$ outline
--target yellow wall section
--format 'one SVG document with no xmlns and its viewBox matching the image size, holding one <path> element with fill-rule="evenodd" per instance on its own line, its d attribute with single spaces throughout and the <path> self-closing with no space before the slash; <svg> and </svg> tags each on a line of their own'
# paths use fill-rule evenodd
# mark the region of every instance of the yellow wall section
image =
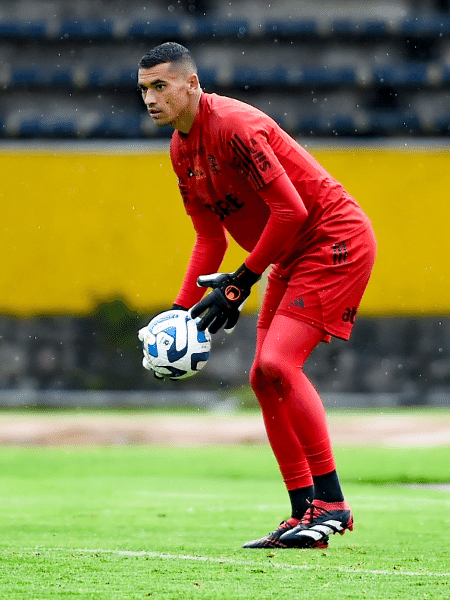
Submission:
<svg viewBox="0 0 450 600">
<path fill-rule="evenodd" d="M 183 209 L 168 155 L 163 151 L 157 154 L 46 153 L 0 152 L 1 261 L 0 309 L 4 312 L 21 315 L 49 313 L 88 313 L 102 300 L 121 297 L 130 308 L 143 312 L 170 305 L 179 288 L 194 239 L 192 227 Z M 371 217 L 377 234 L 379 251 L 376 268 L 361 307 L 361 314 L 442 314 L 450 312 L 450 287 L 447 242 L 450 238 L 450 177 L 449 152 L 428 150 L 411 151 L 371 149 L 312 149 L 313 153 L 335 177 L 342 181 Z M 223 269 L 236 269 L 246 256 L 232 241 Z M 256 310 L 258 294 L 252 294 L 246 309 Z"/>
<path fill-rule="evenodd" d="M 171 306 L 182 280 L 194 238 L 192 225 L 184 210 L 168 155 L 129 155 L 119 156 L 88 154 L 17 154 L 0 154 L 0 194 L 2 229 L 0 240 L 0 255 L 2 259 L 0 295 L 0 311 L 15 314 L 64 313 L 85 313 L 90 311 L 102 300 L 120 297 L 133 309 L 145 312 L 157 307 Z M 233 247 L 226 263 L 229 269 L 236 268 L 245 259 L 245 253 Z"/>
</svg>

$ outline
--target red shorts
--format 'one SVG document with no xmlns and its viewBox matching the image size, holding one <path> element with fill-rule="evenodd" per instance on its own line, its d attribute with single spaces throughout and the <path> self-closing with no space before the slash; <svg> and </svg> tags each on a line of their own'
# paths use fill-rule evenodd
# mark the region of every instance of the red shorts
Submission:
<svg viewBox="0 0 450 600">
<path fill-rule="evenodd" d="M 324 331 L 323 341 L 330 341 L 332 336 L 349 340 L 358 308 L 372 270 L 376 253 L 376 240 L 371 227 L 350 239 L 322 246 L 315 246 L 284 269 L 279 265 L 274 265 L 268 277 L 268 283 L 258 321 L 258 327 L 268 328 L 275 314 L 285 315 L 308 323 Z"/>
</svg>

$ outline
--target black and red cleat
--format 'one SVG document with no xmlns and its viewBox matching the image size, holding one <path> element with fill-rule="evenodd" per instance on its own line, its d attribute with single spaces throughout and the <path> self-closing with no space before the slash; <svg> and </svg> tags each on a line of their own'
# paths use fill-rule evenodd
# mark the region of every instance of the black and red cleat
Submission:
<svg viewBox="0 0 450 600">
<path fill-rule="evenodd" d="M 300 523 L 295 527 L 283 533 L 280 537 L 279 543 L 290 548 L 327 548 L 330 535 L 337 533 L 343 535 L 346 530 L 353 531 L 353 518 L 350 507 L 345 501 L 341 502 L 328 503 L 318 500 L 314 500 L 306 512 Z"/>
<path fill-rule="evenodd" d="M 274 531 L 266 536 L 249 542 L 243 545 L 243 548 L 286 548 L 286 545 L 280 543 L 279 538 L 284 534 L 288 532 L 298 526 L 300 522 L 299 519 L 294 518 L 290 518 L 280 523 L 279 527 Z"/>
</svg>

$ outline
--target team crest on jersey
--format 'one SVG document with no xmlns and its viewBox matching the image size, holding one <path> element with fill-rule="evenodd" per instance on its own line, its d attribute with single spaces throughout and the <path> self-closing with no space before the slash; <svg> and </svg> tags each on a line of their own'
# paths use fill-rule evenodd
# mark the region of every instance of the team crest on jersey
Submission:
<svg viewBox="0 0 450 600">
<path fill-rule="evenodd" d="M 193 178 L 193 177 L 197 178 L 201 178 L 205 176 L 205 174 L 201 168 L 199 167 L 194 167 L 194 170 L 193 170 L 188 167 L 187 170 L 188 179 L 189 178 Z"/>
<path fill-rule="evenodd" d="M 211 154 L 207 154 L 207 159 L 210 171 L 214 174 L 218 175 L 221 171 L 218 165 L 217 160 L 215 156 Z"/>
</svg>

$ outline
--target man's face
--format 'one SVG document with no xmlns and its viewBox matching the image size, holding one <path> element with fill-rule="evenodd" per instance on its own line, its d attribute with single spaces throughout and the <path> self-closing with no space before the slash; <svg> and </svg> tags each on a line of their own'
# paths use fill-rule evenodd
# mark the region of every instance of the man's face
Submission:
<svg viewBox="0 0 450 600">
<path fill-rule="evenodd" d="M 159 126 L 170 125 L 176 129 L 188 132 L 193 120 L 192 109 L 192 91 L 196 81 L 196 75 L 188 72 L 183 66 L 170 63 L 162 63 L 150 68 L 140 68 L 138 74 L 138 86 L 141 91 L 143 100 L 154 123 Z"/>
</svg>

